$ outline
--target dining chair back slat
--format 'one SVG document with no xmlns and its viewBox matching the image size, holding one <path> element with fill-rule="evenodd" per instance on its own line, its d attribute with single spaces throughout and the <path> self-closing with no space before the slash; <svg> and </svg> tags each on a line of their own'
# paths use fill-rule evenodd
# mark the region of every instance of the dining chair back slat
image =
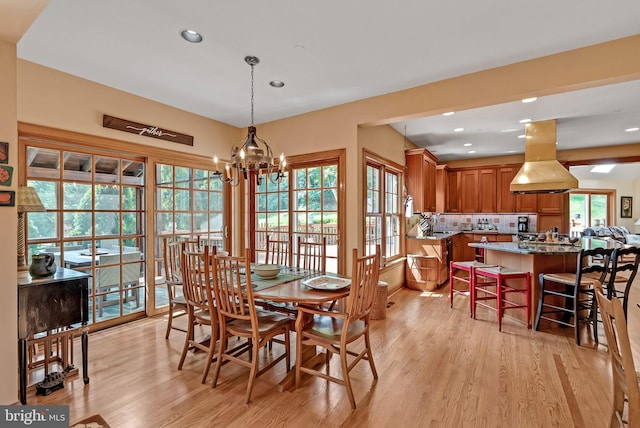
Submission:
<svg viewBox="0 0 640 428">
<path fill-rule="evenodd" d="M 208 247 L 201 251 L 187 251 L 187 244 L 183 243 L 182 260 L 182 264 L 183 290 L 187 303 L 195 308 L 202 310 L 210 310 L 209 305 L 214 301 L 211 287 L 209 285 L 210 273 L 209 264 L 203 262 L 209 258 Z"/>
<path fill-rule="evenodd" d="M 380 259 L 379 250 L 374 254 L 360 258 L 357 255 L 357 249 L 353 249 L 353 256 L 352 280 L 351 284 L 350 293 L 347 299 L 347 312 L 352 319 L 361 319 L 370 313 L 375 295 L 379 277 L 379 263 Z"/>
<path fill-rule="evenodd" d="M 251 275 L 240 275 L 249 265 L 250 261 L 245 257 L 217 256 L 214 259 L 215 292 L 218 299 L 217 304 L 217 308 L 224 316 L 237 317 L 244 319 L 251 320 L 250 307 L 243 302 L 253 299 L 251 287 Z"/>
<path fill-rule="evenodd" d="M 289 240 L 275 240 L 270 237 L 270 235 L 267 235 L 266 240 L 266 251 L 265 264 L 274 264 L 284 266 L 289 266 L 290 246 Z"/>
<path fill-rule="evenodd" d="M 297 267 L 303 269 L 317 271 L 323 274 L 326 273 L 326 237 L 322 237 L 319 242 L 317 242 L 297 236 Z"/>
<path fill-rule="evenodd" d="M 614 297 L 610 299 L 606 298 L 601 283 L 596 283 L 595 291 L 607 339 L 612 369 L 613 391 L 613 407 L 609 427 L 623 426 L 621 422 L 625 419 L 629 427 L 640 427 L 640 390 L 627 328 L 626 317 L 620 300 Z M 625 412 L 625 401 L 627 405 L 627 412 Z"/>
</svg>

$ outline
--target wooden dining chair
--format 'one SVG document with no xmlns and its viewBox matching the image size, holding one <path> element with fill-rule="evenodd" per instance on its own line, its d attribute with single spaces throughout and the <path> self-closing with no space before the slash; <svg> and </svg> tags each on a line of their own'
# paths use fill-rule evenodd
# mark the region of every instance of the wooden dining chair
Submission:
<svg viewBox="0 0 640 428">
<path fill-rule="evenodd" d="M 174 329 L 185 332 L 187 330 L 173 326 L 173 320 L 178 317 L 187 315 L 187 304 L 184 295 L 177 292 L 182 289 L 182 276 L 180 270 L 180 257 L 182 246 L 181 242 L 171 242 L 171 237 L 163 237 L 163 250 L 165 278 L 168 293 L 169 307 L 167 326 L 165 337 L 168 340 L 171 330 Z"/>
<path fill-rule="evenodd" d="M 266 251 L 265 264 L 275 264 L 283 266 L 289 266 L 290 264 L 289 260 L 290 252 L 290 245 L 289 240 L 275 240 L 270 237 L 270 235 L 267 235 L 266 240 Z"/>
<path fill-rule="evenodd" d="M 613 407 L 609 427 L 620 427 L 625 426 L 640 427 L 640 374 L 635 371 L 634 361 L 627 328 L 626 318 L 621 301 L 615 297 L 609 299 L 605 296 L 602 284 L 598 283 L 595 286 L 595 292 L 604 326 L 605 333 L 607 339 L 612 370 L 613 388 Z M 625 413 L 625 401 L 628 405 Z"/>
<path fill-rule="evenodd" d="M 629 247 L 627 248 L 618 248 L 613 251 L 610 263 L 610 273 L 603 284 L 606 288 L 607 298 L 617 297 L 622 299 L 622 304 L 625 316 L 627 315 L 629 293 L 632 285 L 637 273 L 638 267 L 640 263 L 640 247 Z"/>
<path fill-rule="evenodd" d="M 211 275 L 209 263 L 203 263 L 204 260 L 209 260 L 209 250 L 207 246 L 201 251 L 186 251 L 186 244 L 182 243 L 181 259 L 183 290 L 187 307 L 188 321 L 187 332 L 179 364 L 178 370 L 182 369 L 189 348 L 196 348 L 207 353 L 201 381 L 205 383 L 215 352 L 215 345 L 219 335 L 218 320 L 214 295 L 211 285 Z M 195 326 L 208 327 L 208 333 L 211 339 L 201 342 L 195 338 Z"/>
<path fill-rule="evenodd" d="M 358 258 L 357 249 L 353 249 L 353 259 L 351 287 L 344 312 L 330 312 L 302 306 L 298 306 L 298 315 L 295 323 L 297 340 L 296 345 L 297 354 L 296 363 L 296 387 L 300 387 L 301 375 L 305 373 L 320 377 L 346 387 L 352 409 L 357 408 L 349 375 L 352 369 L 362 360 L 368 360 L 374 379 L 379 378 L 374 363 L 369 332 L 370 314 L 378 282 L 380 263 L 380 246 L 376 245 L 376 254 Z M 313 368 L 303 366 L 301 359 L 303 345 L 312 346 L 319 346 L 326 349 L 326 374 Z M 331 354 L 339 354 L 342 370 L 342 379 L 329 375 L 329 365 Z M 354 350 L 353 342 L 361 338 L 364 342 L 364 348 L 359 351 Z"/>
<path fill-rule="evenodd" d="M 326 237 L 322 237 L 319 243 L 299 236 L 296 239 L 297 243 L 296 248 L 297 252 L 296 257 L 297 261 L 296 265 L 298 268 L 317 271 L 323 274 L 326 273 Z"/>
<path fill-rule="evenodd" d="M 286 359 L 286 371 L 290 371 L 290 318 L 285 315 L 263 310 L 258 311 L 254 301 L 251 280 L 251 275 L 242 275 L 241 272 L 250 272 L 250 249 L 245 249 L 245 257 L 215 256 L 213 264 L 213 286 L 215 295 L 219 325 L 224 327 L 220 329 L 220 339 L 213 383 L 212 387 L 216 387 L 220 372 L 221 365 L 226 361 L 231 361 L 249 368 L 250 374 L 244 403 L 249 403 L 255 379 L 282 360 Z M 263 367 L 259 369 L 259 361 L 263 359 L 258 352 L 276 337 L 284 334 L 284 352 L 273 359 Z M 236 349 L 228 349 L 227 345 L 229 336 L 236 336 L 246 339 L 250 347 L 248 352 L 240 355 Z"/>
</svg>

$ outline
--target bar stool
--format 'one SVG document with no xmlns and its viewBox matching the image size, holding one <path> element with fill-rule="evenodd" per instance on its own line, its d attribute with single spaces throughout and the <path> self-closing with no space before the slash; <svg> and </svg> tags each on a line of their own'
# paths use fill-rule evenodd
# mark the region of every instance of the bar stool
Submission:
<svg viewBox="0 0 640 428">
<path fill-rule="evenodd" d="M 502 318 L 506 309 L 515 309 L 522 308 L 526 309 L 526 320 L 527 328 L 531 328 L 531 272 L 526 272 L 518 271 L 499 266 L 493 266 L 495 267 L 475 268 L 475 280 L 472 297 L 472 313 L 474 320 L 476 316 L 476 304 L 497 311 L 499 332 L 501 330 L 502 322 Z M 516 279 L 525 279 L 525 288 L 517 288 L 506 283 L 507 280 L 513 280 Z M 525 295 L 525 303 L 517 302 L 509 299 L 509 294 L 518 293 Z M 486 300 L 496 300 L 496 306 L 494 307 L 483 302 Z M 489 279 L 488 281 L 477 281 L 482 278 Z M 484 293 L 482 297 L 478 297 L 478 292 Z"/>
<path fill-rule="evenodd" d="M 480 267 L 485 268 L 494 266 L 496 265 L 482 263 L 477 261 L 468 261 L 458 262 L 452 261 L 450 264 L 450 273 L 449 277 L 450 289 L 450 307 L 453 308 L 453 298 L 454 294 L 466 295 L 466 293 L 469 293 L 470 299 L 470 316 L 473 316 L 473 305 L 471 297 L 473 294 L 473 289 L 475 282 L 475 276 L 474 271 Z M 455 288 L 455 281 L 459 281 L 468 283 L 467 290 L 460 290 Z M 467 272 L 466 276 L 460 276 L 456 275 L 456 271 L 462 271 Z"/>
</svg>

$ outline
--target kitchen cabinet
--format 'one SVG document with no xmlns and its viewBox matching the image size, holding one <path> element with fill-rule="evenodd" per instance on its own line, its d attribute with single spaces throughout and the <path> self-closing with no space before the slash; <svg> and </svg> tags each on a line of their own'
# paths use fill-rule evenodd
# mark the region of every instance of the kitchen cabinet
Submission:
<svg viewBox="0 0 640 428">
<path fill-rule="evenodd" d="M 537 194 L 516 194 L 516 211 L 520 213 L 533 213 L 537 212 Z"/>
<path fill-rule="evenodd" d="M 517 172 L 517 168 L 513 167 L 502 167 L 496 169 L 496 188 L 496 212 L 503 213 L 516 212 L 516 195 L 510 191 L 510 184 Z"/>
<path fill-rule="evenodd" d="M 565 212 L 565 207 L 568 202 L 568 194 L 562 193 L 550 193 L 546 194 L 537 194 L 537 212 L 541 214 L 561 214 Z"/>
<path fill-rule="evenodd" d="M 496 213 L 496 170 L 493 168 L 483 168 L 478 171 L 478 193 L 479 197 L 478 202 L 479 207 L 478 212 L 487 213 Z"/>
<path fill-rule="evenodd" d="M 447 175 L 446 202 L 446 212 L 460 212 L 459 192 L 458 179 L 459 175 L 459 171 L 447 171 Z"/>
<path fill-rule="evenodd" d="M 408 288 L 423 291 L 430 291 L 434 290 L 443 284 L 448 280 L 448 274 L 449 248 L 452 242 L 451 238 L 441 239 L 431 239 L 407 238 L 407 247 L 406 282 Z"/>
<path fill-rule="evenodd" d="M 473 213 L 479 211 L 479 193 L 478 170 L 472 169 L 474 170 L 465 170 L 459 171 L 458 181 L 459 179 L 459 200 L 460 212 L 465 213 Z"/>
<path fill-rule="evenodd" d="M 405 151 L 405 156 L 407 169 L 406 178 L 406 185 L 408 194 L 412 196 L 414 212 L 436 212 L 436 168 L 437 158 L 426 149 L 413 149 Z"/>
<path fill-rule="evenodd" d="M 435 190 L 436 194 L 436 212 L 440 212 L 440 213 L 448 211 L 447 207 L 448 185 L 448 176 L 447 178 L 448 169 L 446 165 L 436 165 L 436 186 Z"/>
<path fill-rule="evenodd" d="M 486 232 L 486 233 L 465 233 L 456 235 L 458 247 L 456 247 L 456 241 L 453 241 L 452 258 L 453 261 L 471 261 L 476 259 L 476 249 L 467 244 L 474 242 L 480 242 L 484 236 L 488 242 L 512 242 L 512 234 L 502 234 Z"/>
<path fill-rule="evenodd" d="M 450 259 L 454 261 L 460 261 L 464 260 L 463 257 L 463 248 L 464 234 L 457 234 L 451 237 L 452 244 L 451 247 L 452 254 Z"/>
</svg>

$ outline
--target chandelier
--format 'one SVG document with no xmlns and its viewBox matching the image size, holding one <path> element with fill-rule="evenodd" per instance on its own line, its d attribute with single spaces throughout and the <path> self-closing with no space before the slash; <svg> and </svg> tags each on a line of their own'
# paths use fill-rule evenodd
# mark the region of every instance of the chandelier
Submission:
<svg viewBox="0 0 640 428">
<path fill-rule="evenodd" d="M 256 135 L 256 128 L 254 125 L 254 67 L 260 62 L 259 58 L 252 56 L 247 56 L 243 59 L 251 68 L 251 123 L 248 129 L 248 134 L 242 145 L 233 147 L 231 153 L 231 158 L 230 162 L 226 164 L 222 172 L 218 167 L 219 159 L 215 155 L 213 159 L 215 166 L 215 170 L 213 176 L 225 183 L 229 183 L 234 186 L 238 186 L 242 178 L 247 179 L 251 173 L 255 173 L 257 185 L 261 185 L 263 179 L 262 175 L 266 174 L 269 180 L 275 184 L 280 182 L 284 176 L 284 172 L 286 167 L 286 160 L 283 153 L 280 156 L 278 165 L 275 165 L 273 153 L 271 147 L 263 140 Z"/>
</svg>

